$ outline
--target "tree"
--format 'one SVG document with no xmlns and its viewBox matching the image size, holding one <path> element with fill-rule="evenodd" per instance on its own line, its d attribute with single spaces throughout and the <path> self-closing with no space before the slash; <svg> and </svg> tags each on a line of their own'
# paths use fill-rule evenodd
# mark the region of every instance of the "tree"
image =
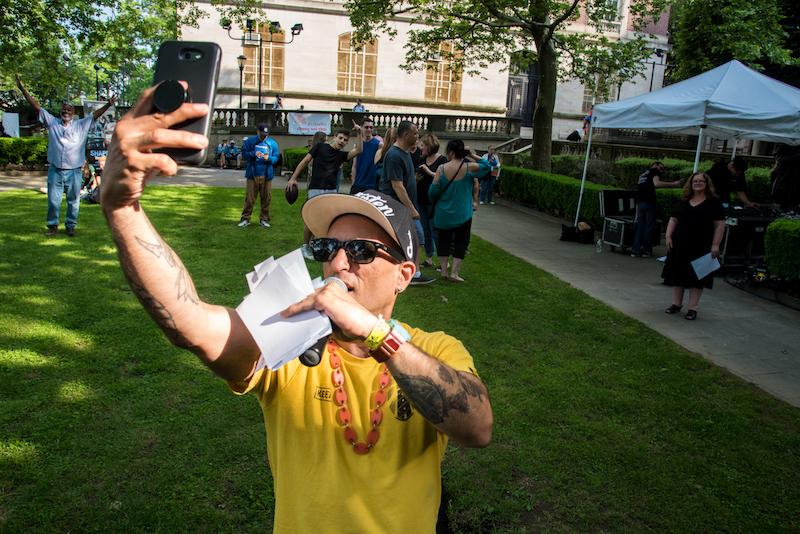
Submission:
<svg viewBox="0 0 800 534">
<path fill-rule="evenodd" d="M 452 63 L 454 71 L 460 69 L 470 75 L 477 75 L 491 63 L 507 64 L 511 58 L 515 64 L 526 66 L 532 61 L 538 62 L 539 88 L 534 115 L 531 157 L 534 168 L 550 171 L 552 121 L 558 80 L 576 78 L 600 94 L 606 93 L 619 74 L 623 80 L 630 80 L 642 72 L 646 66 L 642 61 L 650 55 L 652 46 L 643 33 L 628 41 L 607 39 L 602 33 L 574 33 L 569 31 L 569 24 L 579 19 L 583 10 L 587 15 L 589 25 L 597 30 L 619 17 L 614 4 L 605 0 L 465 0 L 349 0 L 344 6 L 350 10 L 354 44 L 358 45 L 374 40 L 381 31 L 396 38 L 395 17 L 405 16 L 422 28 L 410 30 L 406 46 L 406 63 L 400 67 L 410 70 L 424 69 L 432 51 L 438 48 L 440 43 L 449 41 L 456 45 L 452 53 L 442 52 L 442 58 Z M 648 23 L 656 22 L 667 8 L 669 0 L 631 0 L 630 11 L 635 28 L 643 31 Z"/>
<path fill-rule="evenodd" d="M 73 100 L 83 95 L 93 100 L 95 93 L 95 74 L 103 87 L 113 87 L 118 94 L 124 85 L 131 101 L 152 82 L 152 69 L 160 42 L 180 37 L 180 27 L 198 27 L 198 19 L 209 15 L 189 0 L 0 0 L 0 89 L 14 90 L 14 74 L 19 74 L 30 91 L 42 102 L 65 99 L 68 87 Z M 259 0 L 210 0 L 221 16 L 242 26 L 248 16 L 260 21 Z M 94 64 L 103 69 L 96 73 Z"/>
<path fill-rule="evenodd" d="M 776 69 L 798 65 L 797 59 L 792 57 L 792 50 L 784 45 L 789 35 L 781 24 L 784 16 L 778 5 L 779 1 L 786 10 L 793 10 L 797 16 L 796 1 L 772 0 L 682 0 L 676 4 L 672 59 L 676 66 L 669 76 L 676 82 L 689 78 L 735 59 L 758 71 L 763 71 L 768 67 Z M 797 39 L 797 19 L 794 20 L 794 39 Z"/>
</svg>

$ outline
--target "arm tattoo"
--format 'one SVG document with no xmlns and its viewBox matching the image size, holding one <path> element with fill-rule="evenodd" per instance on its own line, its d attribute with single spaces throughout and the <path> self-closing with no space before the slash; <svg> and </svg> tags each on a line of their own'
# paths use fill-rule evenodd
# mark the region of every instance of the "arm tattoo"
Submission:
<svg viewBox="0 0 800 534">
<path fill-rule="evenodd" d="M 441 424 L 452 411 L 465 414 L 470 412 L 470 402 L 469 397 L 476 397 L 482 403 L 482 393 L 478 388 L 461 377 L 459 372 L 455 372 L 461 385 L 453 394 L 448 394 L 440 384 L 432 378 L 424 375 L 412 376 L 401 374 L 395 377 L 399 386 L 407 396 L 414 407 L 428 420 L 434 424 Z M 441 381 L 451 385 L 455 383 L 452 376 L 444 365 L 440 364 L 437 374 Z"/>
<path fill-rule="evenodd" d="M 179 271 L 175 280 L 176 294 L 177 292 L 176 300 L 188 300 L 195 304 L 199 304 L 199 299 L 193 284 L 189 275 L 185 268 L 176 258 L 172 250 L 161 240 L 157 243 L 149 243 L 135 235 L 134 237 L 141 247 L 149 252 L 157 258 L 164 258 L 170 268 L 178 267 Z"/>
<path fill-rule="evenodd" d="M 163 242 L 152 244 L 145 241 L 136 236 L 134 236 L 136 240 L 140 245 L 143 248 L 158 258 L 163 256 L 169 267 L 174 267 L 175 263 L 174 258 Z"/>
</svg>

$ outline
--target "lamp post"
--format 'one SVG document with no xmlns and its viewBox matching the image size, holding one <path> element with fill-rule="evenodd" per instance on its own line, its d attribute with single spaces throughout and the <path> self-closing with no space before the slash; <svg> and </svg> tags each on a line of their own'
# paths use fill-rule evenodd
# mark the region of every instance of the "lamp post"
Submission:
<svg viewBox="0 0 800 534">
<path fill-rule="evenodd" d="M 66 102 L 69 103 L 70 101 L 70 91 L 69 72 L 69 68 L 71 59 L 68 54 L 64 53 L 61 58 L 66 62 L 67 85 Z"/>
<path fill-rule="evenodd" d="M 237 60 L 240 74 L 239 95 L 239 108 L 242 109 L 242 91 L 243 71 L 246 61 L 246 57 L 243 55 L 238 55 Z"/>
<path fill-rule="evenodd" d="M 270 36 L 270 40 L 265 40 L 260 32 L 254 32 L 257 28 L 256 21 L 249 19 L 246 22 L 247 33 L 240 38 L 235 38 L 230 34 L 232 27 L 230 20 L 223 19 L 220 24 L 224 30 L 227 30 L 229 38 L 236 40 L 240 40 L 244 48 L 246 41 L 256 41 L 258 48 L 258 67 L 257 71 L 258 79 L 258 107 L 261 108 L 262 78 L 262 43 L 265 42 L 271 43 L 276 42 L 281 42 L 285 45 L 293 42 L 295 36 L 299 35 L 303 30 L 303 26 L 299 23 L 294 25 L 291 29 L 291 38 L 288 42 L 275 40 Z M 270 33 L 280 32 L 280 24 L 277 22 L 269 22 Z M 244 68 L 240 62 L 240 69 Z M 240 75 L 240 86 L 241 84 L 241 73 Z M 241 61 L 238 57 L 237 61 Z"/>
<path fill-rule="evenodd" d="M 96 73 L 96 100 L 99 100 L 99 71 L 103 68 L 94 63 L 93 68 L 95 69 Z"/>
<path fill-rule="evenodd" d="M 618 75 L 617 78 L 618 86 L 617 99 L 615 100 L 619 101 L 620 97 L 621 87 L 624 80 L 624 78 L 622 75 Z"/>
</svg>

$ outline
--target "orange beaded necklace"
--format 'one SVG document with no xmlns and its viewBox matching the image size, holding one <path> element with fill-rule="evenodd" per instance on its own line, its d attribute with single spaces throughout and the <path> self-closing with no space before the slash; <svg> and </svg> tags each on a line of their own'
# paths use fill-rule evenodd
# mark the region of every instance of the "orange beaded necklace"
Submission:
<svg viewBox="0 0 800 534">
<path fill-rule="evenodd" d="M 346 406 L 348 397 L 344 387 L 345 379 L 342 369 L 342 362 L 340 357 L 337 353 L 339 347 L 330 339 L 327 344 L 330 364 L 333 370 L 331 377 L 332 383 L 336 390 L 334 396 L 335 402 L 339 406 L 338 413 L 339 421 L 344 426 L 343 431 L 345 440 L 352 445 L 355 453 L 363 455 L 368 454 L 378 441 L 380 435 L 378 429 L 382 419 L 381 407 L 386 403 L 386 389 L 391 382 L 391 376 L 385 364 L 381 364 L 379 370 L 379 388 L 374 395 L 376 408 L 370 412 L 371 429 L 367 434 L 367 443 L 357 443 L 357 433 L 350 425 L 352 419 L 350 410 Z"/>
</svg>

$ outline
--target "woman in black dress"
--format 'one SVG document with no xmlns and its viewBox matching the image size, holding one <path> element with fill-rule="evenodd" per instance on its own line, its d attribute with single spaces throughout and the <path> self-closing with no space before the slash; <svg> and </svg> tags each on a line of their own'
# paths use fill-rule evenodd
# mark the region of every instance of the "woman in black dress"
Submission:
<svg viewBox="0 0 800 534">
<path fill-rule="evenodd" d="M 712 289 L 713 273 L 698 280 L 693 268 L 691 262 L 709 253 L 715 258 L 719 255 L 720 245 L 724 235 L 725 221 L 725 211 L 708 176 L 704 173 L 695 173 L 685 184 L 682 195 L 669 221 L 666 233 L 666 240 L 668 254 L 662 273 L 664 284 L 673 286 L 673 304 L 664 311 L 669 314 L 675 314 L 681 310 L 685 289 L 689 287 L 689 308 L 685 319 L 692 320 L 696 319 L 699 300 L 704 288 Z"/>
</svg>

